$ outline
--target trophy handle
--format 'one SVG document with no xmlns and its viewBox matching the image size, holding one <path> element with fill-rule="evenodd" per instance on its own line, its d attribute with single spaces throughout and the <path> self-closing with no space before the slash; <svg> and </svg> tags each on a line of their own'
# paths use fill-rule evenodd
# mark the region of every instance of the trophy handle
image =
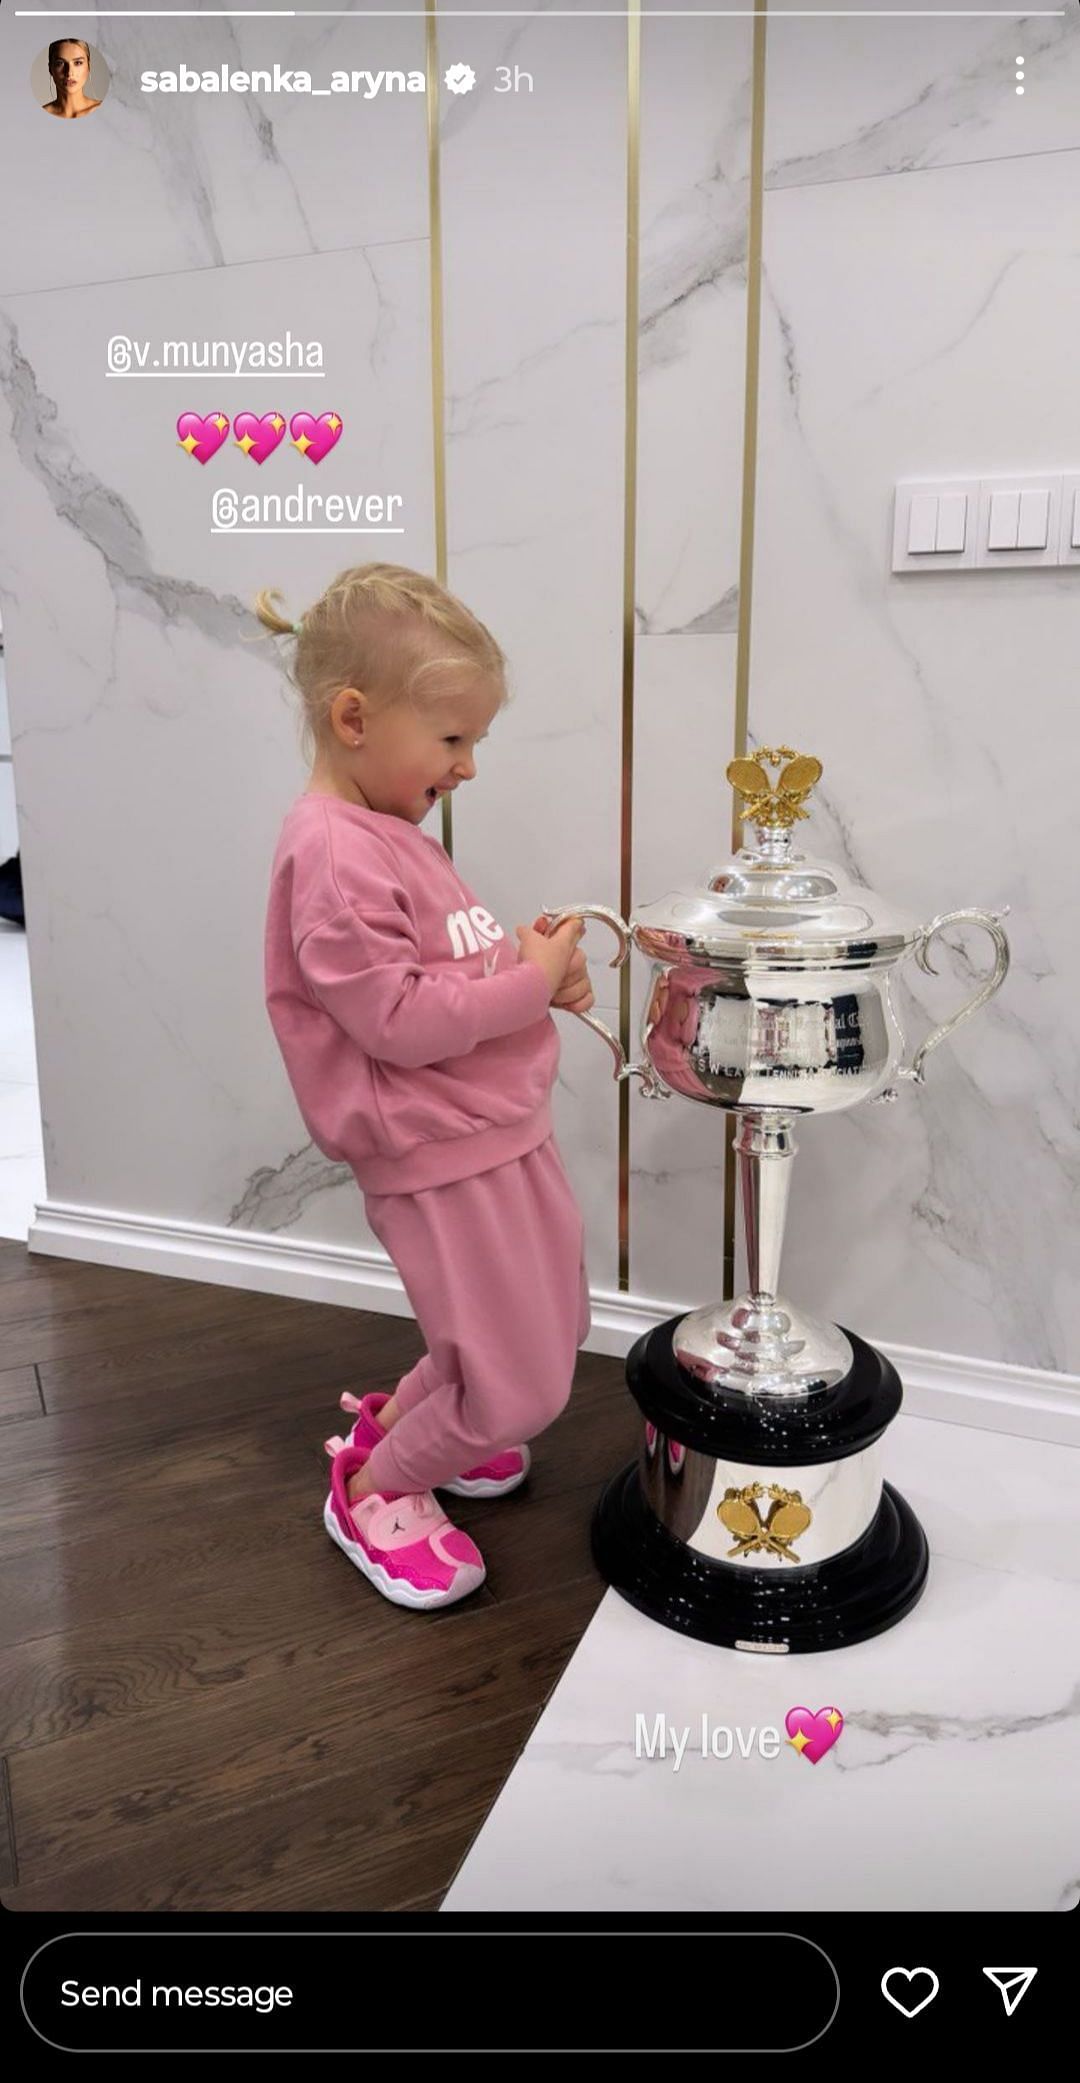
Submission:
<svg viewBox="0 0 1080 2083">
<path fill-rule="evenodd" d="M 639 1076 L 643 1093 L 650 1097 L 667 1096 L 667 1092 L 648 1063 L 638 1064 L 629 1063 L 618 1039 L 598 1017 L 588 1013 L 574 1013 L 576 1017 L 599 1034 L 611 1049 L 616 1065 L 615 1082 L 620 1082 L 633 1076 Z M 608 966 L 618 969 L 626 959 L 630 946 L 630 931 L 619 913 L 603 905 L 567 905 L 561 908 L 543 907 L 542 914 L 550 923 L 553 930 L 569 917 L 596 918 L 611 926 L 619 942 L 618 949 Z"/>
<path fill-rule="evenodd" d="M 989 933 L 995 945 L 995 961 L 993 971 L 976 993 L 955 1015 L 934 1029 L 916 1052 L 910 1067 L 901 1066 L 898 1076 L 922 1083 L 925 1058 L 934 1047 L 984 1004 L 1000 987 L 1008 971 L 1010 959 L 1009 943 L 999 921 L 1010 912 L 1006 905 L 999 912 L 991 913 L 978 909 L 960 909 L 939 916 L 926 928 L 915 948 L 915 958 L 924 972 L 933 975 L 938 974 L 929 959 L 928 951 L 931 940 L 948 925 L 960 922 L 979 925 Z"/>
</svg>

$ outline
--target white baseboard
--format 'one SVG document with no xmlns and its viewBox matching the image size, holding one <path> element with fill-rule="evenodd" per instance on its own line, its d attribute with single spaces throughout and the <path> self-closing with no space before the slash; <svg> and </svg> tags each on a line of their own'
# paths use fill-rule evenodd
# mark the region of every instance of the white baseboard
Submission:
<svg viewBox="0 0 1080 2083">
<path fill-rule="evenodd" d="M 306 1242 L 298 1239 L 119 1213 L 46 1201 L 37 1205 L 27 1241 L 31 1252 L 400 1316 L 412 1314 L 396 1268 L 381 1252 Z M 903 1381 L 905 1414 L 1080 1447 L 1080 1377 L 877 1341 L 868 1327 L 862 1334 L 893 1361 Z M 591 1294 L 593 1325 L 583 1350 L 622 1358 L 642 1333 L 680 1310 L 697 1306 L 593 1288 Z"/>
<path fill-rule="evenodd" d="M 903 1385 L 905 1414 L 1080 1447 L 1080 1376 L 872 1340 L 896 1367 Z"/>
</svg>

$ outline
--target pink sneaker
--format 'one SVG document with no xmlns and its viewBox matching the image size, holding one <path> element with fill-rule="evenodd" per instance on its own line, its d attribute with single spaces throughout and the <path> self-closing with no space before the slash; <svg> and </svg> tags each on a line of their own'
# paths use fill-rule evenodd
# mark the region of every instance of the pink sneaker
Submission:
<svg viewBox="0 0 1080 2083">
<path fill-rule="evenodd" d="M 487 1572 L 480 1552 L 468 1535 L 450 1523 L 431 1492 L 415 1494 L 375 1492 L 351 1504 L 347 1496 L 348 1479 L 365 1463 L 369 1450 L 335 1437 L 325 1443 L 332 1458 L 330 1491 L 323 1514 L 327 1532 L 376 1588 L 390 1601 L 419 1611 L 449 1605 L 467 1596 L 484 1582 Z"/>
<path fill-rule="evenodd" d="M 525 1479 L 532 1461 L 527 1444 L 502 1451 L 480 1466 L 452 1480 L 436 1485 L 438 1489 L 459 1496 L 488 1498 L 501 1496 L 515 1490 Z M 376 1414 L 390 1398 L 384 1394 L 371 1393 L 360 1400 L 346 1391 L 339 1399 L 341 1409 L 358 1415 L 349 1435 L 349 1443 L 363 1446 L 369 1451 L 388 1434 L 376 1421 Z"/>
</svg>

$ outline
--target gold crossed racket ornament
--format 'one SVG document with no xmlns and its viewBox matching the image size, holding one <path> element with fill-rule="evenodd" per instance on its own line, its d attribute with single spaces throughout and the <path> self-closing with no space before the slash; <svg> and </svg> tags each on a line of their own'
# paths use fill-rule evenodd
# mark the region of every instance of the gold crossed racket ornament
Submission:
<svg viewBox="0 0 1080 2083">
<path fill-rule="evenodd" d="M 736 1544 L 728 1553 L 728 1559 L 759 1550 L 776 1554 L 795 1563 L 800 1560 L 790 1544 L 811 1525 L 813 1514 L 797 1490 L 791 1491 L 776 1485 L 769 1485 L 767 1490 L 758 1482 L 738 1490 L 729 1487 L 717 1509 L 717 1515 L 727 1531 L 736 1536 Z M 758 1509 L 757 1499 L 767 1494 L 773 1501 L 763 1522 Z"/>
<path fill-rule="evenodd" d="M 728 782 L 746 799 L 741 813 L 743 820 L 763 826 L 786 828 L 810 814 L 800 806 L 822 775 L 822 763 L 813 756 L 802 755 L 786 745 L 775 748 L 760 747 L 755 757 L 733 759 L 726 768 Z M 783 770 L 774 781 L 766 771 L 766 763 L 777 768 L 785 762 Z"/>
</svg>

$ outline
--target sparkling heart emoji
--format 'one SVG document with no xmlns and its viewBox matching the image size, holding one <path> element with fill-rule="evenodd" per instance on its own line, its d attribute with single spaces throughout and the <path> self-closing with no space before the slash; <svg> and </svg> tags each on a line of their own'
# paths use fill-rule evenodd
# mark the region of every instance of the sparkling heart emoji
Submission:
<svg viewBox="0 0 1080 2083">
<path fill-rule="evenodd" d="M 230 425 L 229 418 L 219 411 L 203 417 L 193 412 L 184 412 L 177 421 L 177 433 L 180 446 L 202 464 L 206 464 L 225 441 Z"/>
<path fill-rule="evenodd" d="M 275 450 L 285 435 L 287 423 L 283 416 L 276 412 L 270 412 L 260 417 L 246 410 L 237 415 L 233 423 L 235 442 L 254 462 L 261 465 Z"/>
<path fill-rule="evenodd" d="M 336 444 L 340 437 L 343 424 L 340 416 L 333 412 L 325 413 L 317 419 L 307 412 L 299 412 L 293 416 L 290 422 L 290 431 L 293 443 L 308 460 L 317 465 Z"/>
<path fill-rule="evenodd" d="M 815 1764 L 837 1741 L 843 1727 L 843 1715 L 832 1705 L 813 1713 L 805 1706 L 797 1706 L 787 1713 L 785 1726 L 793 1748 Z"/>
</svg>

